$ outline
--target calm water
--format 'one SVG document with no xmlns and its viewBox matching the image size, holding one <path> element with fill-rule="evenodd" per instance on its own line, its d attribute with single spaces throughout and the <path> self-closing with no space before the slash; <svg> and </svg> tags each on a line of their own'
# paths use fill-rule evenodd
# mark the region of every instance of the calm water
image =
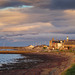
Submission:
<svg viewBox="0 0 75 75">
<path fill-rule="evenodd" d="M 9 68 L 9 69 L 14 68 L 22 68 L 20 67 L 25 68 L 29 68 L 33 66 L 31 65 L 36 65 L 37 63 L 42 62 L 42 60 L 36 57 L 35 59 L 35 57 L 20 55 L 22 54 L 0 54 L 0 70 L 3 70 Z M 16 66 L 16 64 L 17 64 L 17 65 Z M 23 64 L 23 65 L 22 66 L 22 64 Z M 9 67 L 9 65 L 10 65 L 10 66 Z M 15 65 L 15 66 L 14 67 L 14 65 Z"/>
<path fill-rule="evenodd" d="M 0 54 L 0 66 L 2 66 L 2 64 L 15 63 L 16 63 L 16 59 L 23 58 L 20 54 Z"/>
</svg>

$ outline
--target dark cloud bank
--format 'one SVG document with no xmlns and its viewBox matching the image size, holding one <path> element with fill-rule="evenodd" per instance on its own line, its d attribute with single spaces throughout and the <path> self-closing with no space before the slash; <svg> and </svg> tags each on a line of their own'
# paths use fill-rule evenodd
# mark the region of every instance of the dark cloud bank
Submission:
<svg viewBox="0 0 75 75">
<path fill-rule="evenodd" d="M 23 5 L 31 5 L 36 6 L 42 8 L 55 9 L 75 9 L 75 0 L 0 0 L 0 8 L 11 7 L 17 7 Z"/>
<path fill-rule="evenodd" d="M 75 9 L 75 0 L 49 0 L 50 2 L 46 5 L 41 5 L 43 6 L 39 5 L 44 8 L 55 9 Z"/>
</svg>

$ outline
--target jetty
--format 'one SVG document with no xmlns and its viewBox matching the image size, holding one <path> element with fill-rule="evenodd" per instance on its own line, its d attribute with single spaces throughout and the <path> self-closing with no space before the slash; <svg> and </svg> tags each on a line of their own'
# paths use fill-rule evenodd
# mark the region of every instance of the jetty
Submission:
<svg viewBox="0 0 75 75">
<path fill-rule="evenodd" d="M 29 51 L 21 51 L 15 50 L 17 51 L 0 51 L 0 54 L 23 54 L 32 53 Z"/>
<path fill-rule="evenodd" d="M 21 54 L 30 53 L 30 51 L 22 51 L 21 49 L 25 47 L 0 47 L 0 54 Z"/>
</svg>

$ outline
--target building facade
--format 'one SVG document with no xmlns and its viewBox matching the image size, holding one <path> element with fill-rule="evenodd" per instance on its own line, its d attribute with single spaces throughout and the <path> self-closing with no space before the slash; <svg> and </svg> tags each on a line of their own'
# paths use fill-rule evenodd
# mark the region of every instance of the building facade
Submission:
<svg viewBox="0 0 75 75">
<path fill-rule="evenodd" d="M 49 45 L 50 49 L 70 49 L 75 48 L 75 40 L 69 40 L 69 37 L 67 36 L 66 40 L 54 40 L 54 38 L 51 38 L 53 39 L 49 41 Z"/>
<path fill-rule="evenodd" d="M 53 37 L 51 41 L 50 39 L 49 45 L 50 49 L 58 49 L 62 48 L 62 46 L 64 42 L 63 40 L 54 40 Z"/>
</svg>

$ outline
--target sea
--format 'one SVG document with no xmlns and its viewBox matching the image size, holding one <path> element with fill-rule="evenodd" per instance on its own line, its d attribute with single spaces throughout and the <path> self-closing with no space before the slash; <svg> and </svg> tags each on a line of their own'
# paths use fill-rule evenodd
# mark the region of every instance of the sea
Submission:
<svg viewBox="0 0 75 75">
<path fill-rule="evenodd" d="M 41 60 L 41 59 L 29 56 L 27 56 L 20 54 L 0 54 L 0 70 L 6 70 L 15 69 L 19 68 L 17 69 L 23 68 L 27 69 L 25 68 L 31 68 L 33 64 L 34 65 L 35 65 L 39 63 L 39 62 L 43 62 L 43 60 Z M 10 48 L 9 50 L 11 50 Z M 22 64 L 23 64 L 23 65 L 22 66 Z M 15 66 L 14 67 L 14 65 L 15 65 Z"/>
</svg>

